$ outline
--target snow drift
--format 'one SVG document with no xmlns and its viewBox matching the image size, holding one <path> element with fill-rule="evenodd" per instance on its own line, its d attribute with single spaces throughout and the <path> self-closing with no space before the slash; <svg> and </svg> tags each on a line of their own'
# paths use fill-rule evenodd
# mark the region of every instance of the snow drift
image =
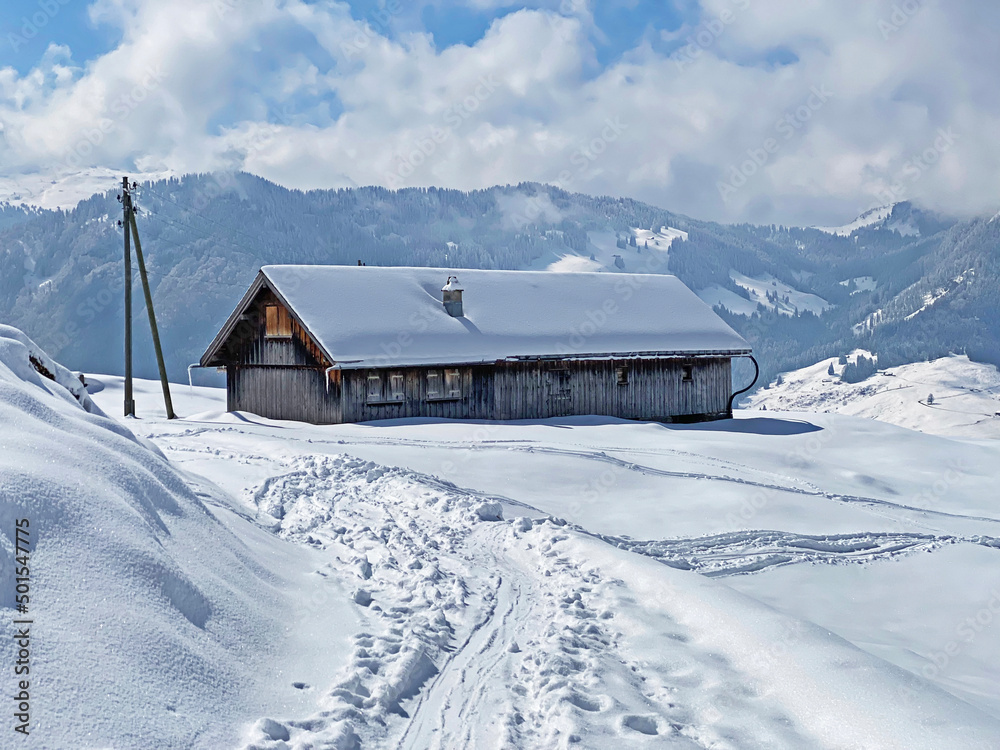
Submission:
<svg viewBox="0 0 1000 750">
<path fill-rule="evenodd" d="M 56 363 L 16 329 L 0 327 L 0 589 L 6 634 L 0 650 L 5 676 L 4 693 L 13 689 L 14 644 L 10 622 L 16 617 L 31 618 L 30 695 L 30 735 L 19 747 L 186 747 L 234 745 L 240 729 L 231 725 L 259 706 L 257 668 L 279 630 L 278 612 L 285 601 L 275 590 L 276 576 L 255 563 L 243 544 L 219 521 L 159 452 L 139 442 L 127 428 L 107 418 L 91 401 L 78 377 Z M 14 615 L 15 519 L 29 519 L 31 534 L 29 614 Z"/>
</svg>

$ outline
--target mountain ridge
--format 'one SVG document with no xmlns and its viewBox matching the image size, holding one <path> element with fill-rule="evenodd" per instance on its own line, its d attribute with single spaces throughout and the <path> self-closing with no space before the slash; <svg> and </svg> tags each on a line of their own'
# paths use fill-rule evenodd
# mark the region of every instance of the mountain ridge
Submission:
<svg viewBox="0 0 1000 750">
<path fill-rule="evenodd" d="M 532 182 L 467 192 L 432 188 L 387 189 L 376 187 L 298 192 L 246 173 L 194 175 L 144 183 L 138 188 L 139 224 L 171 374 L 176 380 L 198 357 L 261 266 L 270 263 L 404 265 L 482 268 L 669 272 L 678 276 L 756 346 L 765 378 L 861 347 L 875 350 L 890 364 L 961 352 L 991 362 L 1000 348 L 1000 316 L 987 282 L 997 271 L 1000 222 L 942 218 L 906 203 L 897 204 L 878 221 L 843 236 L 813 228 L 719 224 L 694 219 L 627 198 L 583 195 Z M 121 358 L 121 239 L 114 188 L 90 197 L 69 211 L 35 211 L 12 206 L 12 222 L 0 226 L 0 256 L 9 272 L 0 282 L 0 316 L 79 369 L 112 371 Z M 137 372 L 153 375 L 151 347 L 139 325 Z"/>
</svg>

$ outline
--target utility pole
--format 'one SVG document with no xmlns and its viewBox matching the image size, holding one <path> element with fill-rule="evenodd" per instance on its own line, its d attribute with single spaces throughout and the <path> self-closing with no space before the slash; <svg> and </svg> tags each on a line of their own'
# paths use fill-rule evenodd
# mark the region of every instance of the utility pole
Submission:
<svg viewBox="0 0 1000 750">
<path fill-rule="evenodd" d="M 134 209 L 126 177 L 123 198 L 126 218 L 125 231 L 127 236 L 130 230 L 134 241 L 136 254 L 151 330 L 159 371 L 167 419 L 175 419 L 167 376 L 149 284 L 136 222 Z"/>
<path fill-rule="evenodd" d="M 125 294 L 124 299 L 125 323 L 125 371 L 124 416 L 135 416 L 135 404 L 133 396 L 132 349 L 132 276 L 129 225 L 129 205 L 126 199 L 129 188 L 128 177 L 123 177 L 123 191 L 121 201 L 123 205 L 124 253 Z"/>
</svg>

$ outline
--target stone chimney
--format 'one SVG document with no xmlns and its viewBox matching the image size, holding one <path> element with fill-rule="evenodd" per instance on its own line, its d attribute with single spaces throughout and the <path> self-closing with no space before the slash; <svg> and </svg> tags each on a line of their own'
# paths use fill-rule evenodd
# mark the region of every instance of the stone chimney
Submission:
<svg viewBox="0 0 1000 750">
<path fill-rule="evenodd" d="M 456 276 L 449 276 L 446 285 L 442 288 L 443 296 L 443 303 L 446 310 L 450 316 L 459 318 L 464 317 L 463 304 L 463 288 L 458 280 Z"/>
</svg>

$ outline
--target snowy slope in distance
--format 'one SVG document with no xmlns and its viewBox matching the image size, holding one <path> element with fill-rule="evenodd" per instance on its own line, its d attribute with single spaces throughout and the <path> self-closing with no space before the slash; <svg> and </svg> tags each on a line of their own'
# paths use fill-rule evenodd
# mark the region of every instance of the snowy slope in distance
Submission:
<svg viewBox="0 0 1000 750">
<path fill-rule="evenodd" d="M 746 291 L 750 299 L 741 296 L 729 289 L 713 284 L 697 292 L 698 296 L 710 306 L 721 305 L 733 313 L 743 315 L 752 315 L 760 305 L 769 310 L 790 316 L 806 311 L 819 315 L 831 308 L 831 304 L 817 295 L 799 290 L 783 282 L 767 273 L 753 278 L 731 269 L 730 276 L 734 283 Z M 774 301 L 768 298 L 768 294 L 778 296 Z"/>
<path fill-rule="evenodd" d="M 681 230 L 664 226 L 658 231 L 634 228 L 630 230 L 637 243 L 637 247 L 617 248 L 618 236 L 613 232 L 588 232 L 588 253 L 567 252 L 564 247 L 557 251 L 545 252 L 524 270 L 543 270 L 566 273 L 607 271 L 616 273 L 625 272 L 639 273 L 657 271 L 663 271 L 667 268 L 670 248 L 675 239 L 686 239 L 688 234 Z"/>
<path fill-rule="evenodd" d="M 963 438 L 1000 438 L 1000 373 L 995 366 L 973 362 L 963 355 L 955 355 L 928 362 L 919 362 L 886 369 L 857 384 L 840 382 L 841 366 L 834 357 L 794 372 L 782 374 L 783 383 L 759 390 L 745 401 L 746 408 L 787 411 L 833 412 L 875 419 L 928 433 Z M 827 374 L 832 364 L 836 375 Z"/>
<path fill-rule="evenodd" d="M 891 204 L 885 206 L 877 207 L 863 213 L 854 221 L 846 225 L 838 227 L 813 227 L 820 231 L 844 237 L 848 237 L 859 229 L 870 227 L 885 221 L 892 215 L 895 204 Z"/>
<path fill-rule="evenodd" d="M 127 176 L 133 181 L 139 182 L 165 180 L 176 175 L 173 171 L 132 172 L 102 168 L 91 168 L 82 170 L 57 173 L 32 173 L 0 178 L 0 202 L 8 201 L 13 205 L 33 206 L 38 208 L 71 210 L 81 201 L 120 187 L 122 177 Z"/>
</svg>

